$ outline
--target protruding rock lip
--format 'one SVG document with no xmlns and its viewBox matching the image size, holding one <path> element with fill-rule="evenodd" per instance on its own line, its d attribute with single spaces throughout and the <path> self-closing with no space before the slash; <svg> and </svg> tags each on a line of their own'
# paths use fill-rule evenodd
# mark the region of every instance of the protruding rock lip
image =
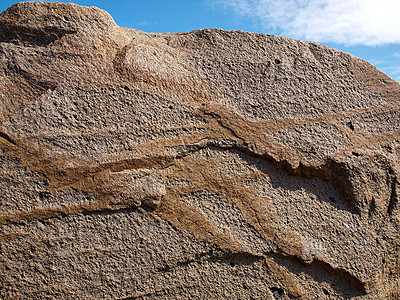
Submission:
<svg viewBox="0 0 400 300">
<path fill-rule="evenodd" d="M 0 14 L 0 42 L 9 42 L 17 44 L 45 46 L 60 38 L 66 34 L 71 34 L 97 27 L 101 30 L 111 26 L 116 26 L 114 20 L 107 12 L 96 7 L 87 7 L 69 3 L 68 4 L 55 2 L 18 2 L 7 9 Z"/>
</svg>

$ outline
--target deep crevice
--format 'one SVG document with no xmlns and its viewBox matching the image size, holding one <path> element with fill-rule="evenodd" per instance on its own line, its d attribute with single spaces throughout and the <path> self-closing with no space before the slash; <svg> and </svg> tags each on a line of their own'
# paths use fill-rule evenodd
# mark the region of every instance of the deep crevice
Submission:
<svg viewBox="0 0 400 300">
<path fill-rule="evenodd" d="M 17 146 L 17 143 L 11 138 L 10 137 L 10 136 L 3 132 L 0 132 L 0 138 L 3 138 L 4 139 L 11 144 L 15 146 Z"/>
<path fill-rule="evenodd" d="M 242 264 L 250 265 L 257 261 L 264 259 L 265 257 L 261 255 L 258 255 L 247 252 L 242 251 L 238 252 L 227 251 L 212 249 L 207 252 L 199 254 L 195 258 L 188 260 L 180 262 L 173 266 L 168 266 L 158 269 L 157 272 L 169 272 L 176 268 L 181 267 L 187 266 L 193 263 L 200 262 L 225 262 L 232 267 L 239 265 L 244 265 Z"/>
<path fill-rule="evenodd" d="M 396 207 L 398 202 L 397 187 L 397 178 L 395 175 L 394 177 L 391 184 L 391 191 L 390 198 L 387 210 L 386 216 L 391 217 Z"/>
<path fill-rule="evenodd" d="M 346 298 L 351 297 L 363 296 L 367 294 L 366 288 L 364 283 L 345 269 L 331 267 L 331 265 L 321 260 L 315 259 L 309 264 L 306 263 L 296 256 L 279 254 L 280 253 L 269 253 L 269 256 L 278 264 L 288 269 L 291 273 L 299 275 L 304 273 L 307 274 L 319 283 L 327 282 L 335 292 Z"/>
</svg>

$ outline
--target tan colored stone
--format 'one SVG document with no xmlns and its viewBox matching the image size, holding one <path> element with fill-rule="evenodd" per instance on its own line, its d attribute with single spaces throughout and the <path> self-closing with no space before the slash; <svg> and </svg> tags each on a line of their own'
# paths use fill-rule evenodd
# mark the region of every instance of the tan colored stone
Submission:
<svg viewBox="0 0 400 300">
<path fill-rule="evenodd" d="M 147 33 L 117 26 L 109 14 L 99 9 L 59 3 L 26 2 L 15 4 L 0 15 L 0 242 L 0 298 L 183 299 L 287 299 L 292 298 L 311 299 L 398 299 L 400 274 L 399 198 L 400 146 L 400 84 L 359 58 L 319 44 L 269 35 L 211 29 L 182 33 Z"/>
</svg>

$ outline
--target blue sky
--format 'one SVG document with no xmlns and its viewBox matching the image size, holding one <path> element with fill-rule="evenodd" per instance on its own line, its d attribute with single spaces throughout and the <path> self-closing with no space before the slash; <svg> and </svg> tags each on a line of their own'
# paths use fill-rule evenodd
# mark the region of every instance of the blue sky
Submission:
<svg viewBox="0 0 400 300">
<path fill-rule="evenodd" d="M 82 5 L 96 6 L 106 10 L 111 14 L 118 25 L 138 29 L 149 32 L 183 32 L 203 28 L 220 28 L 228 30 L 240 30 L 273 34 L 318 42 L 350 53 L 370 62 L 395 79 L 400 81 L 400 16 L 400 0 L 168 0 L 71 0 L 58 2 L 71 2 Z M 0 12 L 18 1 L 10 0 L 0 0 Z"/>
</svg>

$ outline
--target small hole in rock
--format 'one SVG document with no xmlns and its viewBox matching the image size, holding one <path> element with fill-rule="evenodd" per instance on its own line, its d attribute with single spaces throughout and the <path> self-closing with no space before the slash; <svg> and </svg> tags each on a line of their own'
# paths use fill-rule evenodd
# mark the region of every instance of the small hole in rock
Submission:
<svg viewBox="0 0 400 300">
<path fill-rule="evenodd" d="M 335 198 L 331 197 L 329 197 L 329 199 L 331 202 L 336 203 L 337 202 Z"/>
<path fill-rule="evenodd" d="M 353 129 L 355 129 L 353 124 L 351 123 L 353 122 L 348 122 L 346 125 L 347 127 L 353 131 L 355 130 Z"/>
<path fill-rule="evenodd" d="M 278 64 L 282 63 L 281 62 L 279 59 L 275 59 L 275 63 Z"/>
<path fill-rule="evenodd" d="M 352 152 L 352 156 L 353 155 L 357 157 L 361 156 L 362 155 L 356 152 Z"/>
<path fill-rule="evenodd" d="M 270 287 L 270 290 L 272 293 L 275 299 L 281 299 L 284 294 L 284 290 L 280 288 L 276 287 L 272 287 L 271 289 Z"/>
<path fill-rule="evenodd" d="M 233 267 L 235 266 L 235 263 L 234 262 L 230 262 L 230 266 Z"/>
<path fill-rule="evenodd" d="M 45 192 L 41 191 L 43 192 L 39 192 L 39 199 L 42 200 L 46 199 L 51 197 L 51 193 L 49 192 L 43 191 Z"/>
<path fill-rule="evenodd" d="M 329 291 L 328 291 L 325 289 L 323 289 L 323 293 L 326 295 L 329 295 Z"/>
</svg>

